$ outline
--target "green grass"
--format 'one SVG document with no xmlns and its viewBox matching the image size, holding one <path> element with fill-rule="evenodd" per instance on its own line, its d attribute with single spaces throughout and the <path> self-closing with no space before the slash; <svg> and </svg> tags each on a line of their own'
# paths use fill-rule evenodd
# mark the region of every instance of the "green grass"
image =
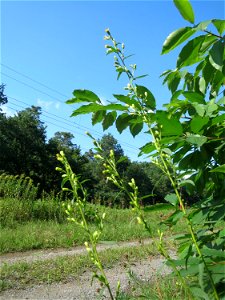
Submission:
<svg viewBox="0 0 225 300">
<path fill-rule="evenodd" d="M 67 221 L 60 223 L 53 220 L 46 221 L 42 220 L 32 220 L 21 223 L 17 222 L 12 226 L 4 226 L 1 228 L 0 243 L 0 252 L 4 253 L 16 251 L 24 251 L 34 249 L 39 249 L 63 247 L 70 247 L 83 244 L 87 237 L 82 229 L 73 223 Z M 106 210 L 106 216 L 103 233 L 100 240 L 109 241 L 124 241 L 150 237 L 149 235 L 142 226 L 137 223 L 135 216 L 131 209 L 121 210 L 123 209 L 108 208 L 97 206 L 100 211 Z M 160 225 L 159 224 L 168 212 L 147 212 L 146 215 L 152 227 L 153 231 L 157 236 L 157 231 Z M 91 227 L 94 231 L 95 225 L 91 223 Z M 179 231 L 182 231 L 183 227 L 179 227 Z M 171 233 L 167 231 L 169 236 Z"/>
<path fill-rule="evenodd" d="M 61 281 L 65 282 L 72 279 L 77 278 L 84 272 L 88 270 L 93 270 L 93 264 L 90 260 L 87 254 L 83 255 L 78 255 L 70 257 L 66 256 L 44 261 L 38 261 L 31 263 L 21 262 L 10 265 L 11 264 L 4 264 L 1 269 L 0 286 L 1 290 L 5 290 L 11 288 L 22 288 L 38 284 L 58 282 Z M 142 260 L 157 253 L 155 246 L 151 244 L 149 245 L 129 247 L 125 247 L 121 249 L 109 249 L 100 252 L 100 257 L 105 269 L 106 268 L 110 268 L 120 263 L 123 267 L 127 266 L 133 262 L 138 260 Z"/>
<path fill-rule="evenodd" d="M 160 300 L 181 300 L 179 299 L 188 300 L 194 300 L 194 299 L 189 292 L 184 290 L 184 289 L 173 275 L 161 276 L 157 275 L 149 282 L 145 282 L 139 279 L 140 278 L 135 278 L 135 273 L 131 278 L 130 282 L 130 286 L 126 292 L 122 292 L 118 300 L 132 300 L 137 299 Z"/>
</svg>

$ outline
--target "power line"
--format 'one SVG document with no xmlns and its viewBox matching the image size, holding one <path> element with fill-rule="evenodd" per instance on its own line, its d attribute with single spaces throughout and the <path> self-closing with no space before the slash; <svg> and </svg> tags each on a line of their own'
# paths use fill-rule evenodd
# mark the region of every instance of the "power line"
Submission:
<svg viewBox="0 0 225 300">
<path fill-rule="evenodd" d="M 50 87 L 42 83 L 41 82 L 34 79 L 29 76 L 26 75 L 18 71 L 13 68 L 6 65 L 7 64 L 0 63 L 2 66 L 16 73 L 17 74 L 18 74 L 32 81 L 33 82 L 38 84 L 49 90 L 59 94 L 60 95 L 64 97 L 69 98 L 68 96 L 62 93 L 57 90 Z"/>
<path fill-rule="evenodd" d="M 38 89 L 36 89 L 36 88 L 25 83 L 2 72 L 0 73 L 3 74 L 5 76 L 10 78 L 31 88 L 42 93 L 43 94 L 44 94 L 52 98 L 52 96 L 47 93 L 44 92 Z M 87 130 L 96 132 L 98 135 L 102 136 L 102 134 L 101 134 L 95 130 L 90 130 L 90 128 L 82 125 L 77 124 L 77 125 L 86 129 Z M 127 146 L 131 148 L 136 148 L 131 145 L 125 142 L 119 142 L 122 143 L 127 145 Z M 55 99 L 57 100 L 64 104 L 66 103 L 56 98 Z M 10 97 L 8 98 L 13 98 L 13 97 L 8 96 Z M 14 98 L 15 100 L 19 101 L 18 100 Z M 138 149 L 137 146 L 136 149 Z"/>
<path fill-rule="evenodd" d="M 70 121 L 65 118 L 58 116 L 55 114 L 49 112 L 43 109 L 42 110 L 42 111 L 48 114 L 58 118 L 58 119 L 66 121 L 67 122 L 62 122 L 65 123 L 68 125 L 72 125 L 77 127 L 77 129 L 81 130 L 82 127 L 85 130 L 90 130 L 90 128 L 83 125 L 81 125 L 73 121 Z M 9 98 L 16 101 L 24 104 L 29 106 L 31 105 L 23 101 L 19 100 L 16 98 L 10 96 L 6 96 Z M 93 130 L 91 131 L 94 132 L 100 136 L 102 136 L 102 134 L 97 131 Z"/>
<path fill-rule="evenodd" d="M 65 102 L 45 92 L 30 85 L 24 82 L 13 77 L 8 75 L 3 72 L 1 72 L 2 75 L 14 80 L 19 83 L 24 85 L 34 90 L 46 95 L 51 98 L 53 98 L 58 101 L 64 104 L 65 104 Z"/>
<path fill-rule="evenodd" d="M 49 121 L 46 122 L 45 120 L 45 122 L 47 125 L 50 124 L 59 128 L 60 128 L 64 129 L 68 131 L 68 130 L 72 133 L 82 135 L 86 137 L 87 137 L 86 135 L 78 132 L 72 131 L 74 130 L 69 130 L 69 129 L 62 126 L 60 126 L 57 124 L 53 123 Z M 82 149 L 81 150 L 85 151 L 89 151 L 90 149 L 83 147 L 82 148 L 79 144 L 78 146 Z M 18 112 L 18 110 L 10 106 L 6 106 L 10 109 L 14 111 Z M 18 105 L 16 106 L 24 109 L 26 108 L 20 105 Z M 14 105 L 13 102 L 12 105 Z"/>
<path fill-rule="evenodd" d="M 63 129 L 67 131 L 71 131 L 70 132 L 75 134 L 75 135 L 77 134 L 82 136 L 87 137 L 87 135 L 81 133 L 73 130 L 70 129 L 72 128 L 67 128 L 61 125 L 57 124 L 54 123 L 48 120 L 44 120 L 44 121 L 47 125 L 50 124 L 58 128 Z M 25 107 L 17 104 L 11 103 L 13 105 L 20 108 L 25 109 L 27 108 Z M 57 120 L 51 117 L 45 115 L 45 114 L 41 114 L 48 118 L 50 118 L 56 121 L 57 122 L 59 122 L 59 120 Z M 136 153 L 135 153 L 127 149 L 126 150 L 126 151 L 134 155 L 138 154 Z M 16 111 L 18 111 L 14 108 L 9 106 L 7 106 L 8 108 L 13 110 Z M 89 149 L 86 148 L 87 152 Z M 138 147 L 137 150 L 139 150 Z"/>
<path fill-rule="evenodd" d="M 101 137 L 102 137 L 102 134 L 99 132 L 93 129 L 90 129 L 90 128 L 83 125 L 81 125 L 75 122 L 70 121 L 65 118 L 58 116 L 43 109 L 42 110 L 42 111 L 57 118 L 61 120 L 60 121 L 67 125 L 71 126 L 71 125 L 75 126 L 78 130 L 81 130 L 81 128 L 85 128 L 84 129 L 97 134 Z M 122 144 L 123 144 L 132 149 L 140 151 L 139 150 L 139 148 L 132 145 L 128 143 L 117 140 Z M 16 101 L 24 104 L 29 106 L 29 104 L 23 101 L 17 99 L 13 97 L 8 96 L 8 98 L 9 98 Z M 59 121 L 51 117 L 48 117 L 54 120 Z M 63 121 L 61 121 L 62 119 Z"/>
<path fill-rule="evenodd" d="M 42 86 L 48 89 L 68 98 L 66 95 L 50 87 L 45 84 L 41 83 L 41 82 L 34 79 L 29 76 L 26 75 L 21 72 L 18 71 L 13 68 L 1 63 L 1 65 L 10 70 Z M 48 96 L 48 97 L 53 98 L 58 101 L 64 104 L 65 104 L 65 102 L 49 94 L 26 83 L 13 77 L 8 75 L 3 72 L 1 72 L 2 74 L 3 75 L 16 81 L 30 88 Z M 75 122 L 71 122 L 72 125 L 76 124 L 78 129 L 83 128 L 86 130 L 94 132 L 100 136 L 102 136 L 102 133 L 83 125 L 81 125 Z M 127 145 L 127 147 L 134 149 L 139 150 L 139 148 L 132 145 L 126 142 L 118 140 L 121 144 Z M 66 120 L 68 122 L 65 118 L 59 117 L 46 111 L 45 112 L 54 116 L 58 118 Z M 14 100 L 21 102 L 23 102 L 17 99 L 14 98 Z M 24 102 L 23 103 L 27 105 L 30 105 Z M 13 97 L 8 97 L 12 99 L 13 99 Z"/>
</svg>

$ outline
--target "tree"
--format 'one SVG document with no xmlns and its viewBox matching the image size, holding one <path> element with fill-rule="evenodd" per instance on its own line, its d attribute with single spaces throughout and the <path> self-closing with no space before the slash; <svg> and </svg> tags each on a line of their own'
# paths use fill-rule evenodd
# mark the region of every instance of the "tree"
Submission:
<svg viewBox="0 0 225 300">
<path fill-rule="evenodd" d="M 88 159 L 87 169 L 90 171 L 89 178 L 91 179 L 89 188 L 90 186 L 91 193 L 95 199 L 95 200 L 99 201 L 103 204 L 108 205 L 106 204 L 122 206 L 129 204 L 123 199 L 123 195 L 114 185 L 107 181 L 103 173 L 104 168 L 103 164 L 104 162 L 95 158 L 96 151 L 91 150 L 85 155 Z M 122 176 L 125 176 L 126 169 L 130 163 L 129 159 L 125 155 L 124 157 L 124 152 L 121 146 L 118 142 L 113 136 L 113 135 L 109 133 L 102 136 L 98 141 L 101 146 L 103 151 L 102 153 L 103 157 L 107 157 L 112 149 L 115 154 L 116 160 L 118 163 L 118 170 Z"/>
<path fill-rule="evenodd" d="M 109 133 L 102 136 L 101 140 L 99 140 L 100 143 L 104 152 L 104 155 L 107 156 L 109 155 L 110 150 L 113 150 L 115 154 L 115 157 L 118 159 L 123 156 L 124 156 L 124 152 L 121 146 L 118 142 L 113 136 L 111 133 Z"/>
<path fill-rule="evenodd" d="M 46 157 L 45 145 L 46 135 L 45 127 L 40 120 L 41 108 L 33 106 L 20 112 L 16 115 L 12 117 L 2 117 L 0 124 L 0 147 L 2 150 L 0 164 L 0 169 L 11 174 L 16 175 L 24 174 L 32 178 L 36 184 L 40 183 L 43 187 L 45 182 L 44 161 Z"/>
<path fill-rule="evenodd" d="M 4 93 L 5 86 L 6 85 L 2 84 L 0 86 L 0 107 L 2 105 L 6 104 L 8 101 L 7 97 Z M 1 107 L 0 108 L 0 114 L 2 110 Z"/>
<path fill-rule="evenodd" d="M 50 138 L 46 146 L 48 155 L 48 161 L 46 162 L 48 166 L 49 187 L 56 192 L 60 190 L 60 174 L 54 169 L 57 167 L 58 163 L 56 156 L 60 151 L 63 151 L 67 157 L 68 161 L 70 164 L 73 170 L 83 178 L 89 178 L 90 173 L 86 167 L 87 162 L 87 158 L 83 155 L 81 153 L 80 147 L 76 144 L 73 143 L 74 135 L 69 132 L 56 132 L 52 138 Z M 90 186 L 87 183 L 86 186 Z"/>
</svg>

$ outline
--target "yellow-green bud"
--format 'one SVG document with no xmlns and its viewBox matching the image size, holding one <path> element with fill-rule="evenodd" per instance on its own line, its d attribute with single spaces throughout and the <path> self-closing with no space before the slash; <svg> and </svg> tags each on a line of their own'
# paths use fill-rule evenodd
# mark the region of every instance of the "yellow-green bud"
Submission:
<svg viewBox="0 0 225 300">
<path fill-rule="evenodd" d="M 139 217 L 137 217 L 138 224 L 143 224 L 143 222 L 141 218 Z"/>
</svg>

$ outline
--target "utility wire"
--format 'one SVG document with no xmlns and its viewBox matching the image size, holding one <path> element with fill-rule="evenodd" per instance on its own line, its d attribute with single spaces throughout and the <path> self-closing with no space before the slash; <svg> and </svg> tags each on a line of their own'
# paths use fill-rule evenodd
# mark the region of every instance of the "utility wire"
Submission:
<svg viewBox="0 0 225 300">
<path fill-rule="evenodd" d="M 54 123 L 48 120 L 44 120 L 44 121 L 47 125 L 50 124 L 58 128 L 63 129 L 70 132 L 75 134 L 75 135 L 77 134 L 82 136 L 87 137 L 87 135 L 81 133 L 73 130 L 70 129 L 72 128 L 67 128 L 61 125 L 57 124 Z M 16 107 L 23 108 L 21 109 L 26 109 L 26 107 L 16 104 L 12 103 L 10 103 Z M 48 118 L 50 118 L 56 121 L 57 122 L 62 122 L 54 118 L 47 116 L 44 114 L 41 115 L 44 116 Z M 137 153 L 135 153 L 127 149 L 126 148 L 126 152 L 128 152 L 134 155 L 137 155 Z M 17 111 L 16 109 L 9 106 L 7 106 L 8 108 L 13 110 L 16 111 Z M 86 150 L 90 150 L 88 149 L 86 148 Z M 137 150 L 139 150 L 138 147 Z"/>
<path fill-rule="evenodd" d="M 50 97 L 51 98 L 53 97 L 47 93 L 44 92 L 38 89 L 36 89 L 36 88 L 25 83 L 2 72 L 1 73 L 1 74 L 18 82 L 24 84 L 24 85 L 29 87 Z M 76 124 L 80 127 L 82 127 L 89 131 L 93 131 L 97 133 L 100 137 L 101 136 L 103 135 L 95 130 L 90 129 L 92 130 L 89 129 L 91 128 L 81 125 L 80 126 L 77 122 Z M 128 147 L 133 148 L 134 148 L 133 146 L 125 142 L 120 142 L 122 145 L 122 143 L 127 145 Z M 64 104 L 66 103 L 56 98 L 55 99 Z M 12 99 L 14 97 L 10 97 L 10 96 L 8 97 Z M 14 99 L 18 101 L 18 100 L 14 98 Z M 137 146 L 136 148 L 138 149 Z"/>
<path fill-rule="evenodd" d="M 69 97 L 57 90 L 50 87 L 45 84 L 41 83 L 41 82 L 34 79 L 29 76 L 26 75 L 21 72 L 18 71 L 13 68 L 8 66 L 5 64 L 1 63 L 2 66 L 24 77 L 50 90 L 63 96 L 64 97 L 69 98 Z M 28 84 L 24 82 L 6 74 L 3 72 L 1 72 L 1 74 L 18 82 L 30 88 L 48 96 L 48 97 L 53 98 L 58 101 L 64 104 L 66 103 L 60 99 L 56 98 L 48 93 L 47 93 Z M 81 125 L 75 122 L 71 122 L 72 125 L 76 124 L 78 127 L 83 128 L 86 130 L 94 132 L 100 136 L 102 136 L 102 133 L 90 128 L 83 125 Z M 130 148 L 139 150 L 139 148 L 132 145 L 126 142 L 118 141 L 122 144 L 126 145 Z M 45 112 L 47 113 L 55 116 L 55 117 L 63 119 L 67 121 L 66 119 L 50 113 L 46 111 Z M 14 100 L 16 100 L 20 102 L 23 102 L 16 99 L 14 98 Z M 28 104 L 24 102 L 24 104 L 28 105 L 30 104 Z M 12 99 L 13 99 L 13 97 L 8 97 Z"/>
<path fill-rule="evenodd" d="M 53 98 L 58 101 L 64 104 L 65 104 L 65 102 L 45 92 L 41 91 L 41 90 L 34 87 L 28 84 L 13 77 L 8 75 L 3 72 L 1 72 L 2 75 L 14 80 L 17 82 L 22 84 L 32 89 L 48 96 L 48 97 Z"/>
<path fill-rule="evenodd" d="M 66 98 L 70 98 L 68 96 L 55 89 L 52 88 L 34 79 L 29 76 L 26 75 L 16 70 L 11 67 L 7 66 L 6 64 L 0 63 L 2 66 L 16 73 L 17 74 L 18 74 L 32 81 L 33 82 L 38 84 L 49 90 L 54 92 Z"/>
<path fill-rule="evenodd" d="M 64 123 L 67 125 L 71 126 L 71 125 L 76 127 L 77 129 L 81 130 L 82 128 L 87 130 L 87 129 L 89 130 L 90 128 L 79 124 L 75 122 L 70 121 L 65 118 L 58 116 L 55 114 L 49 112 L 43 109 L 42 110 L 42 111 L 59 119 L 58 121 L 60 120 L 63 124 Z M 22 101 L 10 96 L 6 96 L 10 99 L 29 106 L 31 105 L 27 103 L 23 101 Z M 91 130 L 100 136 L 101 136 L 103 135 L 98 132 L 94 130 Z M 61 121 L 62 120 L 64 121 Z"/>
<path fill-rule="evenodd" d="M 83 125 L 81 125 L 75 122 L 70 121 L 65 118 L 58 116 L 43 109 L 42 110 L 42 111 L 52 116 L 56 117 L 63 123 L 70 126 L 75 126 L 79 131 L 82 128 L 91 132 L 93 132 L 102 137 L 102 134 L 99 132 L 93 129 L 90 129 L 90 128 Z M 118 140 L 119 142 L 120 143 L 132 149 L 140 151 L 139 150 L 139 148 L 132 145 L 128 143 Z M 31 105 L 27 103 L 23 101 L 22 101 L 10 96 L 8 96 L 8 98 L 26 105 L 30 106 Z M 51 117 L 48 118 L 50 118 L 57 121 L 57 120 Z M 60 120 L 64 120 L 62 121 Z"/>
<path fill-rule="evenodd" d="M 64 129 L 68 131 L 68 129 L 71 133 L 82 135 L 86 137 L 86 135 L 72 130 L 69 130 L 69 129 L 62 126 L 60 126 L 57 124 L 53 123 L 49 121 L 45 122 L 47 121 L 43 121 L 47 124 L 46 125 L 50 124 L 59 128 L 60 128 Z M 17 109 L 10 106 L 6 106 L 10 109 L 16 112 L 18 112 L 18 110 Z M 82 149 L 81 150 L 85 151 L 89 151 L 90 149 L 83 147 L 82 148 L 79 144 L 78 146 Z M 15 106 L 18 107 L 25 109 L 26 108 L 20 105 Z M 12 105 L 14 105 L 13 103 Z"/>
</svg>

